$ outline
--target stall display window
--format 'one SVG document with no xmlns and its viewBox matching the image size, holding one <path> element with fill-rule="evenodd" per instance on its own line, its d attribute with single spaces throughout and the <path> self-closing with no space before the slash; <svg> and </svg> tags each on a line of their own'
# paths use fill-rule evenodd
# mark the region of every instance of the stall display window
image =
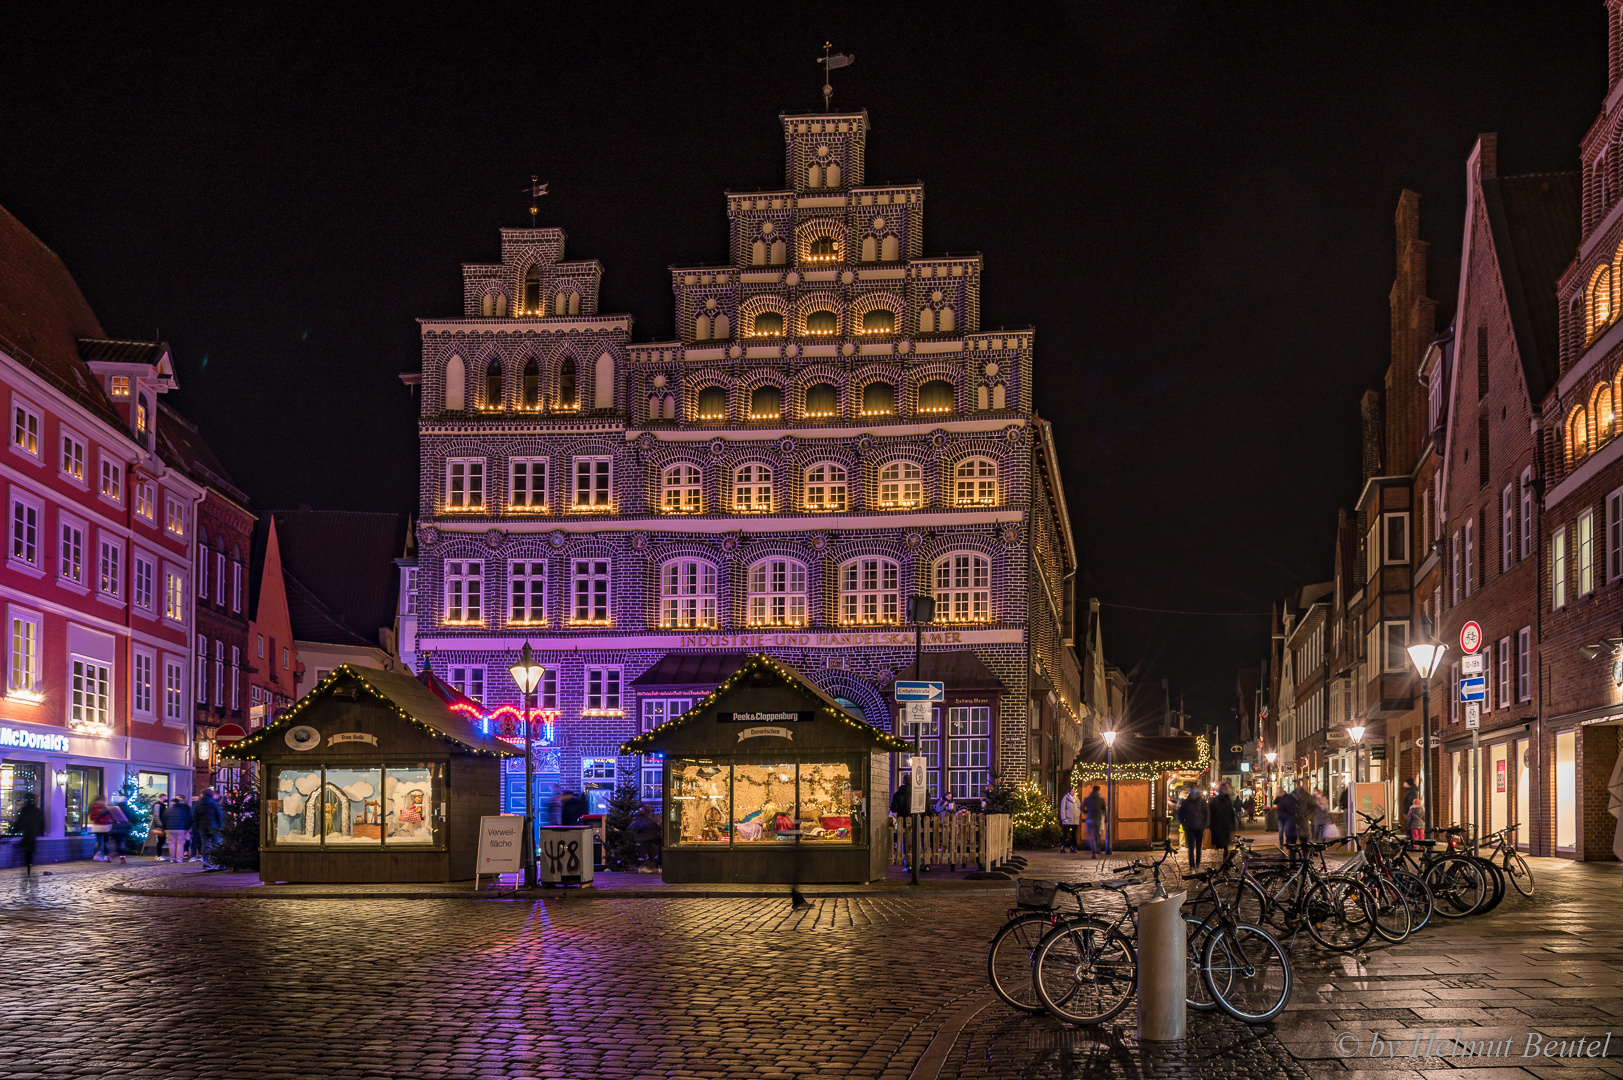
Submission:
<svg viewBox="0 0 1623 1080">
<path fill-rule="evenodd" d="M 794 841 L 798 836 L 797 768 L 794 763 L 740 764 L 734 766 L 732 819 L 734 843 Z"/>
<path fill-rule="evenodd" d="M 801 762 L 799 767 L 800 833 L 802 841 L 813 843 L 853 843 L 854 825 L 860 828 L 861 806 L 860 790 L 853 780 L 853 769 L 849 761 L 828 761 L 824 762 Z"/>
<path fill-rule="evenodd" d="M 389 844 L 429 844 L 433 842 L 432 810 L 432 771 L 426 764 L 410 767 L 391 767 L 385 770 L 384 788 L 385 824 L 385 842 Z"/>
<path fill-rule="evenodd" d="M 103 795 L 103 771 L 100 767 L 68 766 L 66 770 L 64 824 L 66 835 L 80 835 L 88 831 L 88 811 L 95 799 Z"/>
<path fill-rule="evenodd" d="M 321 768 L 279 767 L 274 770 L 270 788 L 276 794 L 268 799 L 267 812 L 273 823 L 273 842 L 279 844 L 298 844 L 319 845 L 321 841 L 321 820 L 319 791 L 322 783 Z"/>
<path fill-rule="evenodd" d="M 47 804 L 44 794 L 45 767 L 42 763 L 7 761 L 0 763 L 0 835 L 16 835 L 18 831 L 17 816 L 27 798 L 31 796 L 36 806 L 44 810 Z"/>
<path fill-rule="evenodd" d="M 672 760 L 668 766 L 671 778 L 671 804 L 667 811 L 669 844 L 728 844 L 731 831 L 729 820 L 731 769 L 709 760 Z"/>
<path fill-rule="evenodd" d="M 376 844 L 382 840 L 382 799 L 379 792 L 381 769 L 377 767 L 326 768 L 319 808 L 324 842 L 329 845 Z"/>
</svg>

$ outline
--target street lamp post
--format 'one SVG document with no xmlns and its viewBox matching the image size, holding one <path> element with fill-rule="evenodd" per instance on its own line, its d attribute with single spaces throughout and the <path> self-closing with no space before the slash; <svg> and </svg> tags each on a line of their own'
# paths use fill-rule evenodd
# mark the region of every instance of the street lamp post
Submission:
<svg viewBox="0 0 1623 1080">
<path fill-rule="evenodd" d="M 536 843 L 533 776 L 533 720 L 532 697 L 544 674 L 544 669 L 534 661 L 530 645 L 527 641 L 523 646 L 517 661 L 509 670 L 523 698 L 525 745 L 525 814 L 524 825 L 525 847 L 523 858 L 525 888 L 532 890 L 537 887 Z"/>
<path fill-rule="evenodd" d="M 1428 828 L 1431 821 L 1432 805 L 1431 732 L 1429 708 L 1429 682 L 1447 650 L 1447 646 L 1436 642 L 1431 636 L 1429 626 L 1423 621 L 1424 639 L 1407 648 L 1411 661 L 1422 681 L 1422 717 L 1420 766 L 1422 817 Z"/>
<path fill-rule="evenodd" d="M 1354 757 L 1351 784 L 1347 801 L 1347 835 L 1349 839 L 1353 836 L 1356 790 L 1360 775 L 1360 753 L 1361 741 L 1366 731 L 1366 727 L 1360 724 L 1353 724 L 1346 729 L 1353 745 Z"/>
<path fill-rule="evenodd" d="M 1115 806 L 1114 799 L 1112 770 L 1113 764 L 1113 746 L 1118 733 L 1112 729 L 1101 733 L 1106 746 L 1107 760 L 1105 828 L 1105 853 L 1110 855 L 1112 838 L 1111 817 Z"/>
</svg>

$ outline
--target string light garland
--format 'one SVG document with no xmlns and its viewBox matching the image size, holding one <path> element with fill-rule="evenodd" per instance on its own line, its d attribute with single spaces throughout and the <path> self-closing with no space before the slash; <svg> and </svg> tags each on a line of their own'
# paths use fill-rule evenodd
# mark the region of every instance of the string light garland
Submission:
<svg viewBox="0 0 1623 1080">
<path fill-rule="evenodd" d="M 1168 772 L 1202 772 L 1210 765 L 1211 757 L 1206 736 L 1194 736 L 1197 744 L 1197 758 L 1193 760 L 1173 760 L 1123 763 L 1119 760 L 1109 767 L 1109 775 L 1112 780 L 1153 780 Z M 1072 770 L 1072 783 L 1073 789 L 1083 783 L 1099 782 L 1106 780 L 1107 766 L 1105 762 L 1078 762 Z"/>
<path fill-rule="evenodd" d="M 670 731 L 694 718 L 749 675 L 767 668 L 790 685 L 815 697 L 822 697 L 821 693 L 792 670 L 764 654 L 749 654 L 744 665 L 686 712 L 626 742 L 619 747 L 620 753 L 630 755 L 640 753 L 661 735 Z M 852 717 L 842 709 L 825 705 L 818 708 L 818 714 L 874 737 L 885 748 L 899 753 L 913 750 L 910 742 L 884 732 Z"/>
<path fill-rule="evenodd" d="M 340 665 L 273 723 L 244 738 L 220 747 L 220 756 L 246 760 L 257 760 L 254 754 L 246 752 L 260 749 L 273 733 L 285 731 L 307 709 L 343 676 L 352 676 L 363 690 L 373 699 L 389 707 L 398 717 L 424 733 L 479 756 L 499 758 L 517 756 L 517 752 L 509 749 L 488 749 L 468 743 L 416 717 L 370 683 L 361 673 L 361 669 L 346 664 Z"/>
</svg>

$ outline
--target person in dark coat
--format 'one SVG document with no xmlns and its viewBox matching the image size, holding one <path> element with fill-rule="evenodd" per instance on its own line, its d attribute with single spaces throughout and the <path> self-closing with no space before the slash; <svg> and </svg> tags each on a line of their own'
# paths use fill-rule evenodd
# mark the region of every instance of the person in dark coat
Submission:
<svg viewBox="0 0 1623 1080">
<path fill-rule="evenodd" d="M 1187 795 L 1177 810 L 1177 818 L 1184 830 L 1191 870 L 1201 865 L 1201 853 L 1204 834 L 1210 823 L 1210 809 L 1206 800 L 1192 782 Z"/>
<path fill-rule="evenodd" d="M 193 827 L 195 831 L 195 845 L 197 857 L 207 865 L 210 853 L 224 824 L 223 813 L 213 788 L 207 788 L 193 807 Z"/>
<path fill-rule="evenodd" d="M 1282 789 L 1274 801 L 1278 826 L 1278 843 L 1283 847 L 1293 844 L 1298 840 L 1295 819 L 1297 809 L 1296 798 L 1292 791 Z"/>
<path fill-rule="evenodd" d="M 912 774 L 910 770 L 902 773 L 901 782 L 893 795 L 890 805 L 890 813 L 896 817 L 902 840 L 904 869 L 909 866 L 907 847 L 911 838 L 912 798 Z M 920 866 L 921 871 L 929 870 L 928 866 Z"/>
<path fill-rule="evenodd" d="M 31 795 L 25 795 L 23 803 L 18 810 L 14 824 L 19 834 L 19 842 L 26 873 L 31 875 L 35 856 L 37 839 L 45 831 L 45 823 L 43 814 Z"/>
<path fill-rule="evenodd" d="M 579 793 L 569 791 L 564 793 L 560 807 L 560 823 L 565 826 L 578 825 L 587 812 L 588 806 L 587 800 Z"/>
<path fill-rule="evenodd" d="M 1238 814 L 1230 785 L 1225 783 L 1220 786 L 1219 792 L 1209 804 L 1209 818 L 1210 842 L 1213 849 L 1220 851 L 1225 855 L 1232 842 L 1232 834 L 1238 823 Z"/>
<path fill-rule="evenodd" d="M 165 804 L 162 821 L 168 843 L 169 861 L 179 864 L 186 862 L 186 851 L 193 820 L 191 807 L 185 798 L 178 795 Z"/>
</svg>

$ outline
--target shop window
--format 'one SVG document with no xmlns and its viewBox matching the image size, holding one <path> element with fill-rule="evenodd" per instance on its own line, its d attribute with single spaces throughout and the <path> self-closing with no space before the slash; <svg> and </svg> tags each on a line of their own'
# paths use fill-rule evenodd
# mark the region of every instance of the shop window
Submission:
<svg viewBox="0 0 1623 1080">
<path fill-rule="evenodd" d="M 1561 849 L 1572 849 L 1576 847 L 1577 820 L 1576 815 L 1576 731 L 1557 732 L 1555 739 L 1556 761 L 1555 777 L 1556 811 L 1555 818 L 1556 848 Z"/>
<path fill-rule="evenodd" d="M 807 622 L 807 572 L 804 564 L 792 559 L 772 558 L 755 563 L 749 570 L 748 593 L 748 623 L 753 626 L 800 626 Z"/>
<path fill-rule="evenodd" d="M 267 809 L 272 819 L 272 843 L 280 845 L 368 846 L 389 843 L 428 845 L 435 843 L 433 809 L 436 778 L 434 767 L 422 764 L 411 766 L 360 765 L 338 768 L 274 767 Z"/>
<path fill-rule="evenodd" d="M 432 771 L 426 764 L 408 767 L 390 767 L 384 770 L 383 837 L 385 844 L 420 845 L 433 844 L 432 799 L 433 794 Z"/>
<path fill-rule="evenodd" d="M 45 765 L 41 763 L 12 761 L 0 762 L 0 835 L 17 835 L 17 816 L 29 798 L 44 812 L 49 811 L 45 795 Z"/>
<path fill-rule="evenodd" d="M 103 768 L 71 765 L 66 770 L 64 797 L 64 835 L 80 835 L 87 832 L 89 824 L 88 816 L 89 808 L 97 798 L 104 795 Z"/>
<path fill-rule="evenodd" d="M 730 810 L 731 768 L 706 759 L 669 761 L 672 802 L 667 811 L 667 842 L 673 844 L 707 845 L 728 843 L 731 836 Z"/>
<path fill-rule="evenodd" d="M 378 788 L 379 775 L 377 770 L 360 768 L 330 768 L 325 771 L 325 778 L 317 804 L 325 843 L 331 845 L 372 844 L 382 840 L 382 811 Z"/>
<path fill-rule="evenodd" d="M 819 383 L 808 388 L 805 403 L 805 416 L 809 419 L 832 418 L 838 416 L 838 390 L 833 384 Z"/>
<path fill-rule="evenodd" d="M 780 832 L 791 831 L 797 828 L 796 764 L 741 764 L 734 765 L 732 820 L 734 843 L 776 842 Z"/>
<path fill-rule="evenodd" d="M 153 800 L 162 795 L 167 795 L 171 793 L 170 784 L 170 776 L 166 773 L 143 771 L 137 772 L 137 787 L 140 794 L 149 800 Z"/>
<path fill-rule="evenodd" d="M 612 793 L 616 783 L 618 759 L 611 757 L 583 757 L 581 761 L 582 790 L 586 797 L 588 806 L 588 814 L 607 814 Z"/>
<path fill-rule="evenodd" d="M 948 758 L 949 792 L 954 798 L 974 798 L 982 796 L 990 782 L 990 706 L 952 707 L 948 711 Z"/>
</svg>

